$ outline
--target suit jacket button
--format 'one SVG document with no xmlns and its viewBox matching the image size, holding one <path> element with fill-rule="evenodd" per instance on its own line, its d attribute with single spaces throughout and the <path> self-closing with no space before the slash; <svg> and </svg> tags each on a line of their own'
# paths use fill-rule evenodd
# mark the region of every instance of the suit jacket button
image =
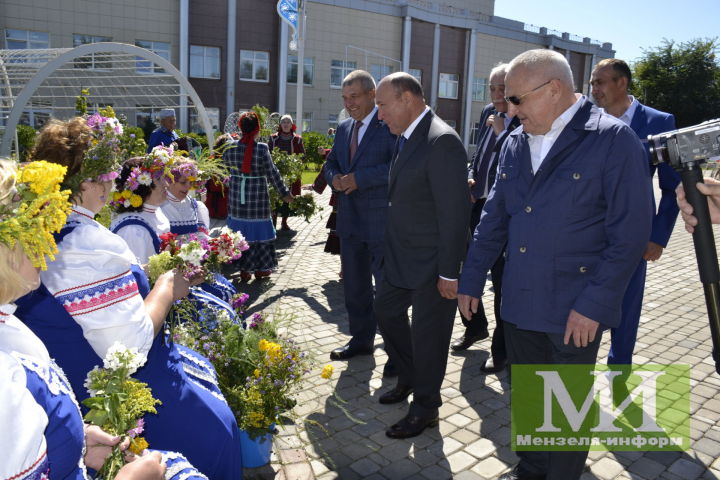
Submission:
<svg viewBox="0 0 720 480">
<path fill-rule="evenodd" d="M 581 174 L 576 172 L 574 173 L 573 174 L 573 179 L 578 180 L 581 178 Z"/>
<path fill-rule="evenodd" d="M 391 207 L 392 206 L 392 202 L 388 202 L 388 206 Z"/>
<path fill-rule="evenodd" d="M 501 176 L 502 179 L 506 179 L 507 178 L 507 174 L 506 173 L 502 173 Z"/>
<path fill-rule="evenodd" d="M 580 273 L 586 273 L 588 269 L 587 268 L 586 266 L 580 266 L 579 269 Z"/>
<path fill-rule="evenodd" d="M 523 246 L 519 248 L 520 253 L 526 253 L 526 247 Z"/>
<path fill-rule="evenodd" d="M 527 213 L 531 213 L 532 209 L 532 207 L 530 206 L 526 206 L 524 210 Z"/>
</svg>

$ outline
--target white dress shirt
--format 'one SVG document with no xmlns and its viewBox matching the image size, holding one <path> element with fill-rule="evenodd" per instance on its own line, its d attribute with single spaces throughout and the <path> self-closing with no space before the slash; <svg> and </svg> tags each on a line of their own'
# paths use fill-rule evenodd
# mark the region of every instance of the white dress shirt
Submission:
<svg viewBox="0 0 720 480">
<path fill-rule="evenodd" d="M 372 110 L 366 117 L 362 119 L 362 125 L 358 131 L 358 146 L 359 146 L 366 131 L 371 121 L 377 110 L 377 105 Z M 354 122 L 353 125 L 354 128 Z"/>
<path fill-rule="evenodd" d="M 575 103 L 567 109 L 553 122 L 550 130 L 545 135 L 534 135 L 527 133 L 530 150 L 533 174 L 537 172 L 544 160 L 546 156 L 563 130 L 580 108 L 580 100 L 583 96 L 578 96 Z"/>
</svg>

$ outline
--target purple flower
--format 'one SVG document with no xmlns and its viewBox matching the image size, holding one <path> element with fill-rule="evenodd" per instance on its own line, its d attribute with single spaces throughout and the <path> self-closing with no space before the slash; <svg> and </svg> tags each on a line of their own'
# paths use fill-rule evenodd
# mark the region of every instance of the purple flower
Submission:
<svg viewBox="0 0 720 480">
<path fill-rule="evenodd" d="M 138 419 L 136 423 L 136 427 L 133 428 L 128 430 L 127 433 L 131 438 L 134 438 L 139 435 L 143 433 L 144 429 L 144 419 L 140 418 L 142 419 Z"/>
</svg>

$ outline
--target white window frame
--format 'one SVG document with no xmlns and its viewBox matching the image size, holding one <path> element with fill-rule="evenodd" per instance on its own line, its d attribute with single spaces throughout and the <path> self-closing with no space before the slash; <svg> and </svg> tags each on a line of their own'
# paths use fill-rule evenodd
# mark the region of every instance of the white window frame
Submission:
<svg viewBox="0 0 720 480">
<path fill-rule="evenodd" d="M 477 141 L 479 140 L 479 134 L 481 127 L 479 120 L 478 122 L 472 122 L 471 127 L 470 137 L 469 140 L 469 145 L 477 145 Z"/>
<path fill-rule="evenodd" d="M 443 73 L 439 73 L 438 98 L 449 99 L 458 99 L 459 79 L 459 74 Z"/>
<path fill-rule="evenodd" d="M 393 68 L 392 65 L 384 64 L 370 64 L 369 68 L 369 72 L 373 77 L 376 83 L 379 83 L 381 79 L 393 72 Z"/>
<path fill-rule="evenodd" d="M 338 125 L 338 114 L 329 114 L 328 117 L 328 128 L 332 128 L 336 129 Z"/>
<path fill-rule="evenodd" d="M 192 78 L 198 78 L 216 80 L 220 80 L 222 75 L 221 70 L 221 55 L 220 47 L 190 44 L 190 57 L 189 76 Z M 193 57 L 202 60 L 202 71 L 198 72 L 197 70 L 193 71 Z M 217 56 L 209 55 L 207 54 L 212 51 L 213 52 L 217 52 Z M 217 76 L 213 75 L 214 71 L 217 71 Z"/>
<path fill-rule="evenodd" d="M 86 56 L 75 59 L 75 68 L 86 69 L 101 71 L 109 71 L 112 67 L 112 63 L 110 59 L 104 60 L 99 60 L 105 58 L 103 52 L 98 52 L 96 53 L 92 53 Z M 112 37 L 84 34 L 73 34 L 73 47 L 81 46 L 80 45 L 112 41 Z M 100 64 L 109 64 L 109 68 L 104 66 L 99 67 Z M 80 41 L 87 38 L 91 40 L 88 42 Z"/>
<path fill-rule="evenodd" d="M 331 62 L 330 87 L 336 89 L 342 88 L 342 82 L 345 77 L 352 71 L 357 69 L 357 62 L 353 61 L 348 61 L 332 59 Z M 339 81 L 333 84 L 333 72 L 340 74 Z"/>
<path fill-rule="evenodd" d="M 200 121 L 199 116 L 196 110 L 191 109 L 189 116 L 189 131 L 194 133 L 203 134 L 204 133 L 204 127 Z M 207 107 L 206 105 L 205 109 L 211 124 L 212 128 L 216 131 L 220 130 L 220 107 Z"/>
<path fill-rule="evenodd" d="M 269 83 L 270 73 L 270 55 L 268 51 L 240 50 L 239 80 L 244 81 Z M 251 62 L 252 68 L 251 77 L 243 77 L 243 62 Z M 264 66 L 266 73 L 266 78 L 258 78 L 258 74 Z"/>
<path fill-rule="evenodd" d="M 288 55 L 287 70 L 287 78 L 286 80 L 288 84 L 297 84 L 298 60 L 297 55 Z M 304 86 L 312 86 L 314 79 L 314 57 L 305 57 L 304 60 L 303 76 Z M 295 78 L 291 80 L 291 67 L 295 66 Z M 307 69 L 310 75 L 305 75 Z"/>
<path fill-rule="evenodd" d="M 419 69 L 412 68 L 408 70 L 408 73 L 418 80 L 419 83 L 422 84 L 422 71 L 423 70 Z"/>
<path fill-rule="evenodd" d="M 303 111 L 303 127 L 302 132 L 306 132 L 311 130 L 313 118 L 313 112 Z M 289 114 L 295 121 L 297 124 L 297 117 L 296 112 L 289 112 Z"/>
<path fill-rule="evenodd" d="M 5 47 L 8 49 L 47 49 L 50 45 L 50 41 L 49 32 L 29 30 L 6 28 L 5 31 Z M 25 42 L 24 46 L 20 48 L 13 48 L 9 42 Z M 46 37 L 45 39 L 31 38 L 35 35 L 36 36 L 40 35 Z"/>
<path fill-rule="evenodd" d="M 171 44 L 168 42 L 164 42 L 145 40 L 136 40 L 135 45 L 156 54 L 161 57 L 170 62 L 171 48 Z M 141 57 L 136 57 L 136 73 L 141 74 L 164 73 L 164 69 Z"/>
<path fill-rule="evenodd" d="M 472 87 L 472 101 L 483 102 L 487 102 L 487 96 L 489 84 L 489 79 L 482 77 L 474 77 Z"/>
</svg>

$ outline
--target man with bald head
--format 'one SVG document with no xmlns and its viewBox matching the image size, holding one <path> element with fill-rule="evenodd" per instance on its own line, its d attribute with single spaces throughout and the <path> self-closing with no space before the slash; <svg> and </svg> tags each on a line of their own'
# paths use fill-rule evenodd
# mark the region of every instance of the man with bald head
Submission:
<svg viewBox="0 0 720 480">
<path fill-rule="evenodd" d="M 595 364 L 603 330 L 617 326 L 620 322 L 622 298 L 631 276 L 642 256 L 650 234 L 652 209 L 647 158 L 641 143 L 629 127 L 600 110 L 583 96 L 575 93 L 571 70 L 564 56 L 552 50 L 530 50 L 511 60 L 505 80 L 505 88 L 510 114 L 518 117 L 523 127 L 510 133 L 501 151 L 497 176 L 463 267 L 458 296 L 459 307 L 466 317 L 477 309 L 484 286 L 486 273 L 506 245 L 507 250 L 504 274 L 502 311 L 509 364 Z M 501 476 L 502 480 L 577 479 L 582 473 L 588 451 L 517 451 L 520 461 L 513 470 Z"/>
<path fill-rule="evenodd" d="M 397 366 L 398 380 L 396 387 L 380 397 L 380 403 L 389 404 L 402 402 L 413 392 L 413 399 L 407 415 L 386 430 L 387 437 L 406 438 L 418 435 L 426 428 L 437 424 L 441 399 L 440 390 L 444 377 L 456 306 L 457 284 L 467 236 L 467 224 L 470 208 L 466 164 L 467 154 L 457 133 L 426 106 L 421 85 L 414 77 L 404 72 L 397 72 L 382 79 L 377 88 L 375 98 L 379 117 L 398 138 L 396 151 L 390 169 L 388 191 L 389 200 L 385 233 L 383 276 L 375 298 L 374 311 L 382 332 L 389 358 Z M 407 312 L 411 306 L 413 316 L 411 324 Z"/>
</svg>

